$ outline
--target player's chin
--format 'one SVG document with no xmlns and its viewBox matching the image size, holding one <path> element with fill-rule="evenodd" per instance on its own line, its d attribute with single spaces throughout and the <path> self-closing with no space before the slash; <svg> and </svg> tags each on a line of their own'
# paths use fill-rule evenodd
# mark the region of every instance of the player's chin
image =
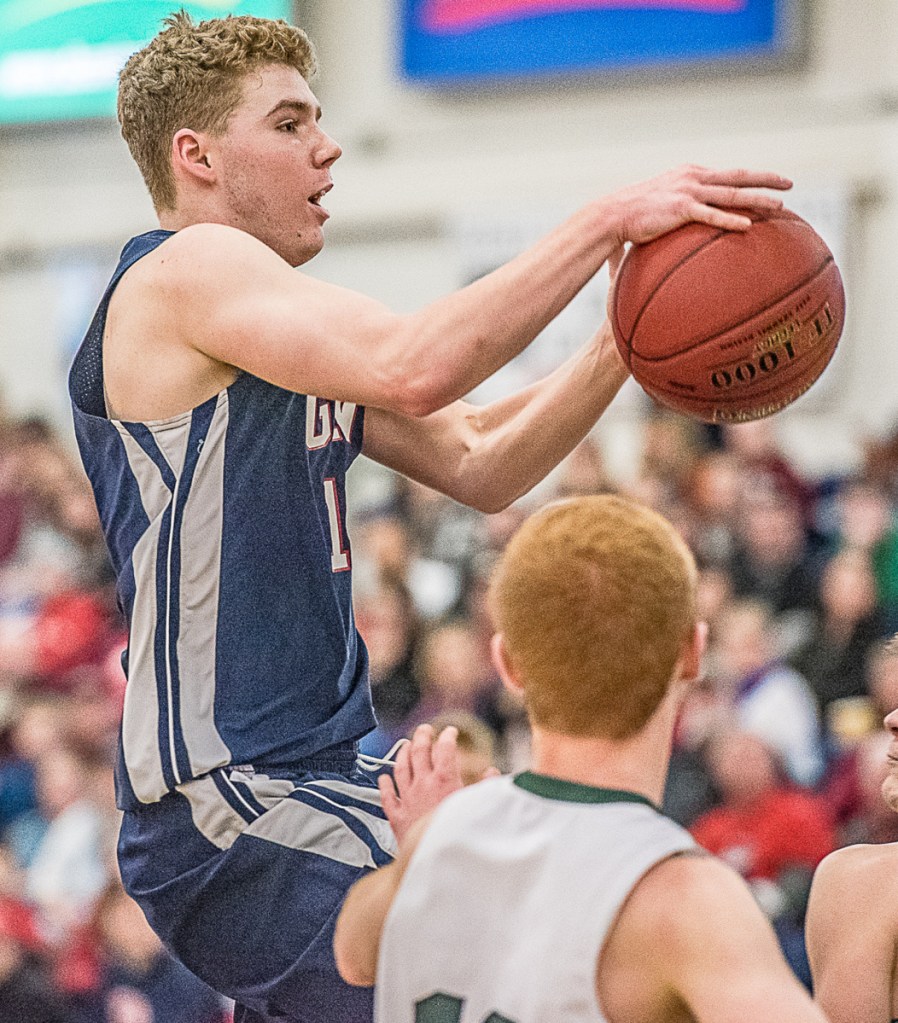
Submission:
<svg viewBox="0 0 898 1023">
<path fill-rule="evenodd" d="M 292 266 L 297 267 L 307 262 L 316 256 L 324 247 L 324 238 L 322 230 L 317 227 L 302 230 L 293 240 L 286 258 Z"/>
<path fill-rule="evenodd" d="M 890 772 L 882 783 L 881 790 L 882 797 L 885 802 L 893 811 L 898 812 L 898 777 L 891 771 L 895 770 L 890 764 Z"/>
</svg>

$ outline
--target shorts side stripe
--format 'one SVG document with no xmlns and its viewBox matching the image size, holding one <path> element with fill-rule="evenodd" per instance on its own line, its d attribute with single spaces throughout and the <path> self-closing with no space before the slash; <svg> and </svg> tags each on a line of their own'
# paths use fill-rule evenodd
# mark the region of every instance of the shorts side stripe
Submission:
<svg viewBox="0 0 898 1023">
<path fill-rule="evenodd" d="M 358 834 L 359 827 L 364 831 L 389 858 L 395 857 L 397 850 L 396 840 L 391 827 L 385 818 L 375 816 L 363 810 L 337 802 L 318 792 L 299 786 L 290 799 L 306 801 L 310 798 L 321 802 L 331 809 L 327 811 L 344 820 L 345 824 Z"/>
<path fill-rule="evenodd" d="M 324 857 L 356 868 L 373 868 L 377 866 L 371 847 L 361 838 L 337 815 L 292 798 L 288 798 L 259 818 L 244 831 L 245 835 Z"/>
<path fill-rule="evenodd" d="M 225 771 L 220 769 L 211 773 L 210 776 L 219 792 L 228 805 L 248 823 L 255 821 L 260 816 L 247 802 L 227 777 Z"/>
</svg>

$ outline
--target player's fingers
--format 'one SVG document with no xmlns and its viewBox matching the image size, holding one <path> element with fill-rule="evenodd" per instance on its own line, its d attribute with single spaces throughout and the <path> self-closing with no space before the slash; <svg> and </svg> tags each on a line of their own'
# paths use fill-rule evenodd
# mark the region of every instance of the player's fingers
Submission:
<svg viewBox="0 0 898 1023">
<path fill-rule="evenodd" d="M 752 221 L 748 217 L 712 206 L 708 206 L 700 203 L 695 203 L 689 210 L 689 219 L 715 227 L 727 230 L 745 231 L 752 225 Z"/>
<path fill-rule="evenodd" d="M 390 821 L 399 808 L 400 802 L 392 777 L 385 772 L 378 777 L 377 782 L 381 797 L 381 801 L 384 812 Z"/>
<path fill-rule="evenodd" d="M 774 212 L 783 208 L 783 202 L 781 198 L 759 189 L 719 185 L 703 186 L 696 190 L 694 198 L 704 204 L 725 207 L 737 207 L 748 208 L 764 212 Z"/>
<path fill-rule="evenodd" d="M 706 184 L 725 185 L 753 188 L 764 188 L 780 190 L 789 190 L 794 183 L 789 178 L 776 173 L 755 171 L 742 168 L 722 170 L 716 170 L 698 167 L 693 169 L 694 176 L 700 181 Z"/>
<path fill-rule="evenodd" d="M 398 751 L 394 762 L 393 775 L 396 787 L 400 793 L 404 792 L 408 787 L 412 780 L 412 769 L 410 759 L 410 743 L 405 743 Z"/>
<path fill-rule="evenodd" d="M 415 729 L 410 745 L 405 748 L 410 749 L 410 757 L 412 776 L 423 775 L 432 768 L 431 751 L 433 743 L 433 727 L 429 724 L 422 724 Z"/>
<path fill-rule="evenodd" d="M 432 755 L 433 767 L 435 772 L 440 780 L 452 782 L 461 781 L 457 742 L 458 738 L 458 729 L 454 726 L 447 726 L 441 732 L 433 746 Z"/>
</svg>

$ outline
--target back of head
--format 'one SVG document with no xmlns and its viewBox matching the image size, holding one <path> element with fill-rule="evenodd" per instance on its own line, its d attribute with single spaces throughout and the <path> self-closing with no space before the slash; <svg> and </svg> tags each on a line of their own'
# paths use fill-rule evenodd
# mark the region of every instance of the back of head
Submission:
<svg viewBox="0 0 898 1023">
<path fill-rule="evenodd" d="M 493 576 L 490 598 L 497 629 L 502 633 L 511 666 L 524 687 L 528 711 L 534 724 L 562 734 L 624 739 L 640 731 L 664 699 L 676 667 L 695 626 L 696 569 L 688 548 L 669 522 L 650 509 L 615 496 L 600 495 L 553 504 L 531 517 L 511 540 Z"/>
<path fill-rule="evenodd" d="M 163 29 L 146 47 L 129 57 L 119 78 L 118 113 L 122 134 L 144 178 L 157 211 L 172 210 L 176 204 L 175 184 L 171 166 L 172 136 L 183 127 L 218 134 L 225 130 L 229 116 L 240 101 L 245 75 L 267 65 L 282 65 L 297 69 L 306 80 L 314 74 L 317 62 L 314 50 L 305 33 L 283 21 L 247 16 L 228 17 L 195 23 L 183 9 L 165 20 Z"/>
</svg>

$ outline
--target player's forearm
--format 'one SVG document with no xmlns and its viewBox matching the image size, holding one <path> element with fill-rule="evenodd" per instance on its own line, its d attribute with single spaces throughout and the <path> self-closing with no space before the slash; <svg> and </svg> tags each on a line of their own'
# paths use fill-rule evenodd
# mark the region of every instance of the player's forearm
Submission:
<svg viewBox="0 0 898 1023">
<path fill-rule="evenodd" d="M 467 485 L 476 491 L 467 502 L 490 512 L 500 510 L 530 490 L 567 456 L 588 433 L 611 402 L 628 376 L 628 372 L 617 351 L 607 323 L 591 343 L 544 380 L 509 398 L 485 407 L 478 413 L 480 441 L 470 452 L 462 469 Z"/>
<path fill-rule="evenodd" d="M 405 318 L 400 336 L 385 357 L 392 367 L 402 364 L 405 378 L 417 379 L 421 414 L 432 412 L 465 395 L 518 354 L 551 322 L 602 266 L 617 243 L 620 224 L 614 205 L 606 200 L 591 204 L 572 216 L 556 230 L 509 263 L 459 291 L 442 298 Z"/>
<path fill-rule="evenodd" d="M 361 879 L 350 889 L 337 920 L 334 941 L 334 953 L 339 972 L 347 983 L 357 986 L 371 986 L 375 983 L 380 938 L 387 912 L 398 884 L 395 864 L 390 864 Z"/>
</svg>

